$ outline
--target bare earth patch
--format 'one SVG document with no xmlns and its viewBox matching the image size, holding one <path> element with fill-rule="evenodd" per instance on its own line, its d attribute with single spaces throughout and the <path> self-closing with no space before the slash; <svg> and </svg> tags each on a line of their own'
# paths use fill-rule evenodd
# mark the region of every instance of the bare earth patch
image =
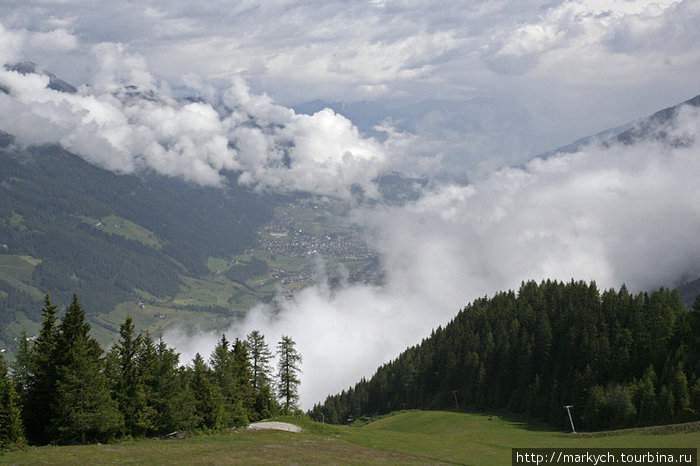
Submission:
<svg viewBox="0 0 700 466">
<path fill-rule="evenodd" d="M 282 422 L 256 422 L 258 423 L 253 423 L 248 426 L 247 429 L 256 430 L 279 430 L 300 433 L 298 432 L 302 432 L 301 427 L 290 423 Z"/>
</svg>

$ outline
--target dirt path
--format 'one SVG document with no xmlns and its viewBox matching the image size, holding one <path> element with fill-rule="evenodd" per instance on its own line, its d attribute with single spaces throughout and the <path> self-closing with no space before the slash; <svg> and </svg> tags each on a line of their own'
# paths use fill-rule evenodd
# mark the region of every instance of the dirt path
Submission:
<svg viewBox="0 0 700 466">
<path fill-rule="evenodd" d="M 302 431 L 301 427 L 290 423 L 280 422 L 256 422 L 258 423 L 253 423 L 248 426 L 247 429 L 258 430 L 265 429 L 280 430 L 298 433 Z"/>
</svg>

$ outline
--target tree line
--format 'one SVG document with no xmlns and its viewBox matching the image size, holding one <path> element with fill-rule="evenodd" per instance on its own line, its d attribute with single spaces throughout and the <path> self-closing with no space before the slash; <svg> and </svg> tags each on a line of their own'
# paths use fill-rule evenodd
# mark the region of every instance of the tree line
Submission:
<svg viewBox="0 0 700 466">
<path fill-rule="evenodd" d="M 156 342 L 148 332 L 137 334 L 130 316 L 120 327 L 120 338 L 106 354 L 96 340 L 89 334 L 90 326 L 85 320 L 85 313 L 75 294 L 59 323 L 57 309 L 47 294 L 42 312 L 43 320 L 39 335 L 32 341 L 24 337 L 10 371 L 0 354 L 0 450 L 29 443 L 34 445 L 103 442 L 122 437 L 143 437 L 162 436 L 178 431 L 210 430 L 242 426 L 281 413 L 288 414 L 298 411 L 298 392 L 301 357 L 292 338 L 284 335 L 277 346 L 278 369 L 275 375 L 271 367 L 273 355 L 259 330 L 252 331 L 245 340 L 236 339 L 231 343 L 223 334 L 207 361 L 198 353 L 189 366 L 180 366 L 178 353 L 161 339 Z"/>
<path fill-rule="evenodd" d="M 677 292 L 661 289 L 652 293 L 631 294 L 624 285 L 617 291 L 611 289 L 601 293 L 595 283 L 544 281 L 539 284 L 531 281 L 522 284 L 518 292 L 510 291 L 476 300 L 467 306 L 445 327 L 439 327 L 419 345 L 409 348 L 396 359 L 380 367 L 369 380 L 363 379 L 354 386 L 315 405 L 309 413 L 314 419 L 343 424 L 350 419 L 404 409 L 467 409 L 485 412 L 504 411 L 524 415 L 556 426 L 567 427 L 569 422 L 564 406 L 573 404 L 572 413 L 577 429 L 597 430 L 700 420 L 700 296 L 690 311 L 684 306 Z"/>
</svg>

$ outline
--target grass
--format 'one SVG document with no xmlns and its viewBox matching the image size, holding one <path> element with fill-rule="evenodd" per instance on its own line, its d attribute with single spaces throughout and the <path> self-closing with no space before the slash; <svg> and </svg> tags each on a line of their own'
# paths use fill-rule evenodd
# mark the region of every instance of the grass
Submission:
<svg viewBox="0 0 700 466">
<path fill-rule="evenodd" d="M 161 249 L 164 243 L 156 234 L 145 228 L 135 223 L 118 216 L 113 215 L 109 215 L 98 219 L 84 216 L 80 216 L 81 220 L 106 233 L 118 235 L 131 240 L 137 241 L 157 249 Z"/>
<path fill-rule="evenodd" d="M 44 294 L 34 287 L 24 284 L 30 282 L 35 268 L 42 260 L 26 255 L 20 255 L 0 254 L 0 279 L 4 280 L 20 290 L 25 292 L 36 298 L 43 298 Z"/>
<path fill-rule="evenodd" d="M 475 414 L 444 412 L 405 411 L 384 417 L 360 427 L 336 426 L 317 423 L 304 418 L 278 418 L 301 426 L 305 431 L 300 434 L 286 432 L 245 430 L 196 436 L 181 440 L 141 440 L 102 445 L 53 447 L 33 447 L 22 451 L 6 453 L 0 460 L 4 464 L 301 464 L 441 464 L 510 465 L 512 448 L 562 447 L 595 448 L 641 447 L 650 448 L 681 447 L 697 448 L 700 443 L 700 431 L 678 432 L 671 429 L 629 429 L 611 436 L 591 437 L 569 434 L 516 420 Z"/>
</svg>

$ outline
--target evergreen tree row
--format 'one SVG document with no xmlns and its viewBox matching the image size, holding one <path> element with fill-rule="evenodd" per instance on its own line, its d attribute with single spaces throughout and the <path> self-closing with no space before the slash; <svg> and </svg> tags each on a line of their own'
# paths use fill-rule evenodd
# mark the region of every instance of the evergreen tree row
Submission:
<svg viewBox="0 0 700 466">
<path fill-rule="evenodd" d="M 179 366 L 179 355 L 162 340 L 155 343 L 149 333 L 136 334 L 132 318 L 127 318 L 120 328 L 120 339 L 106 354 L 95 339 L 89 335 L 90 325 L 85 322 L 85 314 L 75 294 L 60 323 L 57 316 L 57 306 L 53 305 L 47 295 L 42 313 L 43 321 L 39 335 L 33 342 L 23 339 L 10 375 L 4 362 L 0 357 L 0 449 L 9 448 L 28 442 L 35 445 L 101 442 L 124 436 L 142 437 L 166 435 L 176 431 L 208 430 L 243 426 L 281 412 L 288 413 L 296 410 L 299 366 L 301 359 L 291 338 L 284 336 L 278 347 L 280 365 L 276 377 L 281 405 L 277 400 L 270 363 L 272 355 L 261 332 L 253 331 L 244 342 L 238 338 L 231 344 L 223 334 L 207 361 L 198 353 L 189 366 Z"/>
<path fill-rule="evenodd" d="M 315 419 L 338 424 L 363 415 L 379 414 L 401 409 L 469 409 L 489 412 L 499 410 L 523 414 L 556 426 L 568 427 L 565 405 L 573 405 L 572 414 L 577 428 L 594 430 L 700 420 L 700 296 L 689 312 L 682 303 L 677 292 L 664 289 L 651 293 L 630 294 L 624 284 L 618 292 L 613 289 L 600 293 L 595 283 L 543 281 L 523 283 L 517 293 L 511 291 L 476 300 L 465 308 L 444 328 L 439 327 L 419 345 L 408 349 L 395 360 L 380 367 L 370 380 L 363 379 L 353 387 L 314 406 L 309 414 Z"/>
</svg>

